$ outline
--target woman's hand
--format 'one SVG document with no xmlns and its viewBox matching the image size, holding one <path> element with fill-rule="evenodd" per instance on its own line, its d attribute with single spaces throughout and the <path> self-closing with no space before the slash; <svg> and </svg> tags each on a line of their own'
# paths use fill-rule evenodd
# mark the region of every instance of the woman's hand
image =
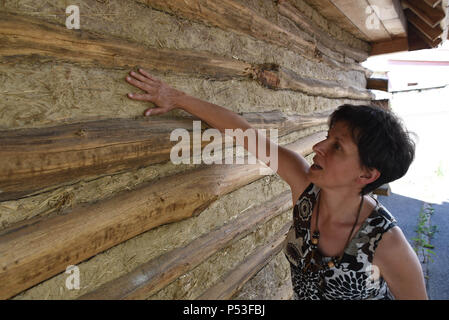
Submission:
<svg viewBox="0 0 449 320">
<path fill-rule="evenodd" d="M 158 79 L 152 76 L 142 69 L 139 69 L 139 73 L 131 71 L 129 76 L 126 77 L 126 81 L 130 84 L 144 91 L 146 93 L 130 93 L 126 96 L 134 100 L 153 102 L 158 108 L 150 108 L 144 111 L 144 116 L 163 114 L 178 107 L 176 106 L 176 99 L 186 94 L 175 89 Z"/>
</svg>

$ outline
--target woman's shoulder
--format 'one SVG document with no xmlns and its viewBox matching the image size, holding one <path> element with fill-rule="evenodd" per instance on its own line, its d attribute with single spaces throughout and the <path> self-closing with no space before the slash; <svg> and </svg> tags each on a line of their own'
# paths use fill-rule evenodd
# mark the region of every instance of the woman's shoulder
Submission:
<svg viewBox="0 0 449 320">
<path fill-rule="evenodd" d="M 371 198 L 376 201 L 376 204 L 369 218 L 371 220 L 370 224 L 373 225 L 381 226 L 384 230 L 382 231 L 386 232 L 392 228 L 397 226 L 397 221 L 396 219 L 390 211 L 379 202 L 378 203 L 377 199 Z"/>
<path fill-rule="evenodd" d="M 301 201 L 302 199 L 306 198 L 311 200 L 316 198 L 319 192 L 320 188 L 314 184 L 312 183 L 310 183 L 306 188 L 306 189 L 302 191 L 298 197 L 296 198 L 295 205 L 298 205 Z"/>
<path fill-rule="evenodd" d="M 372 256 L 377 249 L 379 244 L 385 237 L 385 235 L 397 227 L 397 222 L 395 218 L 388 209 L 387 209 L 375 199 L 373 197 L 369 197 L 368 201 L 371 211 L 368 217 L 367 217 L 358 233 L 358 238 L 368 242 L 369 251 Z"/>
</svg>

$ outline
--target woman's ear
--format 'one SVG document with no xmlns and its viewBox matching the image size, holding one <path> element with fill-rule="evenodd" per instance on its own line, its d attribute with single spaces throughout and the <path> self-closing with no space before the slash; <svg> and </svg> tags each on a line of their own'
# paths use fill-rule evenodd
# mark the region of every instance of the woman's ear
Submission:
<svg viewBox="0 0 449 320">
<path fill-rule="evenodd" d="M 370 184 L 371 183 L 378 179 L 380 176 L 380 172 L 375 168 L 365 168 L 362 173 L 359 177 L 359 182 L 364 185 Z"/>
</svg>

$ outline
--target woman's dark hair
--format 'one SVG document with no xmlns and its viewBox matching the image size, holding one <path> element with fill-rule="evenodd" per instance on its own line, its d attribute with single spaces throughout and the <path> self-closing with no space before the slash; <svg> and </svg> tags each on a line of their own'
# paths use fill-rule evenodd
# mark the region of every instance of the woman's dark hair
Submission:
<svg viewBox="0 0 449 320">
<path fill-rule="evenodd" d="M 361 164 L 365 168 L 375 168 L 381 173 L 378 179 L 364 187 L 360 193 L 367 194 L 382 185 L 400 178 L 405 175 L 414 158 L 415 150 L 415 144 L 402 124 L 401 120 L 391 112 L 387 111 L 375 106 L 357 106 L 347 104 L 339 106 L 330 116 L 329 121 L 329 128 L 338 122 L 344 122 L 348 127 L 354 141 L 358 148 Z"/>
</svg>

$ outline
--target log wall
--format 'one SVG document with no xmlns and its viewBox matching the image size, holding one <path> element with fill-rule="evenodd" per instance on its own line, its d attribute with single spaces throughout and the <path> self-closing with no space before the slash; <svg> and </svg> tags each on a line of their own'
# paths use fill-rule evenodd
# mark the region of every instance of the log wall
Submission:
<svg viewBox="0 0 449 320">
<path fill-rule="evenodd" d="M 279 129 L 279 143 L 311 159 L 313 144 L 323 139 L 328 114 L 342 103 L 367 104 L 374 97 L 366 87 L 369 71 L 360 66 L 370 48 L 366 43 L 353 37 L 326 20 L 301 0 L 263 1 L 241 0 L 203 1 L 199 0 L 73 1 L 80 9 L 80 30 L 66 29 L 66 1 L 7 1 L 0 2 L 0 299 L 289 299 L 291 295 L 289 266 L 281 251 L 283 238 L 291 223 L 292 197 L 287 184 L 261 164 L 215 164 L 195 163 L 174 165 L 170 160 L 170 133 L 178 127 L 192 131 L 194 117 L 179 109 L 158 117 L 144 118 L 142 114 L 148 104 L 129 100 L 125 94 L 137 91 L 123 80 L 131 69 L 142 67 L 176 88 L 239 113 L 256 128 Z M 68 289 L 66 267 L 76 265 L 80 272 L 80 289 Z M 247 155 L 234 148 L 230 152 L 241 157 Z"/>
</svg>

